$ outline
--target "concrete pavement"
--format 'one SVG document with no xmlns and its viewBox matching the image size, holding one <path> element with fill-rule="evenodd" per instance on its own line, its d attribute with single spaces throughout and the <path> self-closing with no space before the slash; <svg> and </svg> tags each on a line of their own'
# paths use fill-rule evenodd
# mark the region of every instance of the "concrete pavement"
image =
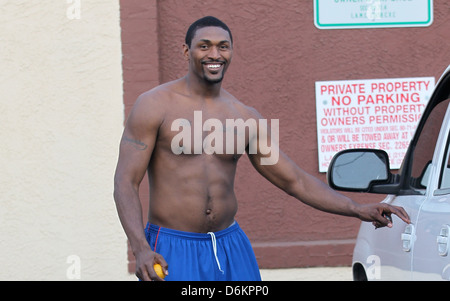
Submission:
<svg viewBox="0 0 450 301">
<path fill-rule="evenodd" d="M 352 281 L 352 274 L 351 267 L 310 267 L 308 268 L 299 268 L 277 269 L 260 269 L 261 276 L 263 281 Z M 133 281 L 137 281 L 137 277 L 133 274 L 129 274 L 126 280 Z"/>
<path fill-rule="evenodd" d="M 352 281 L 352 272 L 351 267 L 318 267 L 302 268 L 280 269 L 262 269 L 260 270 L 263 281 Z"/>
</svg>

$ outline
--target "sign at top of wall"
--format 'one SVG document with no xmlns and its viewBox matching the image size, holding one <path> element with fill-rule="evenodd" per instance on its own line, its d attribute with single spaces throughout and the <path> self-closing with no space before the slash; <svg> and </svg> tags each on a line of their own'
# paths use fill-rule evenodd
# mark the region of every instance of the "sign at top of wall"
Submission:
<svg viewBox="0 0 450 301">
<path fill-rule="evenodd" d="M 430 26 L 433 21 L 433 0 L 314 0 L 314 18 L 315 26 L 320 29 L 368 28 L 387 27 L 421 27 Z"/>
<path fill-rule="evenodd" d="M 389 155 L 391 168 L 395 169 L 399 168 L 412 138 L 422 113 L 432 93 L 435 83 L 434 77 L 417 77 L 413 78 L 376 79 L 362 80 L 328 81 L 315 82 L 316 96 L 317 136 L 318 141 L 319 171 L 326 172 L 333 156 L 339 151 L 347 149 L 361 148 L 384 149 Z"/>
</svg>

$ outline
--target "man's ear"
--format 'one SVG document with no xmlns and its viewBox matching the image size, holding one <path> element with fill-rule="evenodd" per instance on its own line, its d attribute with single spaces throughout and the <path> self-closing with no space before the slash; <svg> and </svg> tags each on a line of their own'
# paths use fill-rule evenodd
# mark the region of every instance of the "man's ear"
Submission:
<svg viewBox="0 0 450 301">
<path fill-rule="evenodd" d="M 187 44 L 183 44 L 183 48 L 182 52 L 183 50 L 183 55 L 186 61 L 189 61 L 189 46 Z"/>
</svg>

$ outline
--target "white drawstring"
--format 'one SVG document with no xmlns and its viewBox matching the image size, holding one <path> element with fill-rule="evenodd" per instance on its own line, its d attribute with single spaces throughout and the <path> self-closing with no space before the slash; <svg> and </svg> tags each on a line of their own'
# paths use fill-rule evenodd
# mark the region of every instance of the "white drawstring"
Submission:
<svg viewBox="0 0 450 301">
<path fill-rule="evenodd" d="M 219 269 L 222 273 L 223 275 L 224 271 L 221 268 L 219 260 L 217 256 L 217 252 L 216 239 L 215 234 L 213 232 L 209 232 L 206 234 L 209 234 L 211 236 L 212 244 L 213 249 L 217 264 Z"/>
</svg>

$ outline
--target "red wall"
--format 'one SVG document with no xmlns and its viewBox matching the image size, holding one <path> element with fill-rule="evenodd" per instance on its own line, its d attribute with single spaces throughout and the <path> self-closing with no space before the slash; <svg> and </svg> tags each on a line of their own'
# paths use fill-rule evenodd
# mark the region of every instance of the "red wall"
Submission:
<svg viewBox="0 0 450 301">
<path fill-rule="evenodd" d="M 255 108 L 267 119 L 280 119 L 280 147 L 303 169 L 325 181 L 325 174 L 318 173 L 318 161 L 314 85 L 315 81 L 430 76 L 438 77 L 450 62 L 450 42 L 449 38 L 450 4 L 445 1 L 434 1 L 434 22 L 430 27 L 422 28 L 319 30 L 314 26 L 313 13 L 313 1 L 288 0 L 280 1 L 258 0 L 199 1 L 163 0 L 121 0 L 121 17 L 123 52 L 125 117 L 139 94 L 160 84 L 186 75 L 187 65 L 180 53 L 187 27 L 195 20 L 206 15 L 213 15 L 223 20 L 232 30 L 234 41 L 234 59 L 225 77 L 223 87 L 245 103 Z M 254 170 L 247 158 L 243 157 L 240 161 L 235 185 L 239 203 L 238 221 L 251 240 L 261 268 L 350 265 L 354 242 L 360 223 L 355 219 L 327 214 L 308 207 L 274 187 Z M 385 196 L 348 194 L 358 201 L 364 203 L 381 201 Z M 148 197 L 148 189 L 144 180 L 141 195 L 145 204 Z M 130 271 L 134 268 L 131 262 Z"/>
</svg>

